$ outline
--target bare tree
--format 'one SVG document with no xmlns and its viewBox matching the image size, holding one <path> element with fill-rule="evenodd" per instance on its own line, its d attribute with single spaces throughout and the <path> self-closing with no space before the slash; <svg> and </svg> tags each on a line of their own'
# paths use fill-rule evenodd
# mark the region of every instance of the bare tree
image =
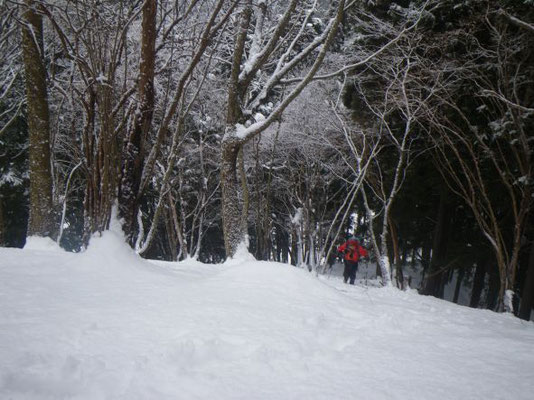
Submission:
<svg viewBox="0 0 534 400">
<path fill-rule="evenodd" d="M 435 136 L 440 162 L 451 190 L 463 199 L 472 211 L 479 226 L 494 251 L 500 278 L 498 310 L 514 311 L 512 300 L 517 276 L 519 252 L 523 245 L 523 238 L 528 216 L 532 206 L 532 185 L 534 174 L 532 159 L 533 145 L 527 125 L 534 110 L 528 106 L 532 101 L 532 91 L 526 76 L 532 77 L 534 72 L 531 66 L 523 63 L 525 55 L 531 54 L 532 34 L 529 28 L 519 35 L 510 31 L 506 25 L 497 24 L 491 13 L 485 17 L 486 27 L 491 34 L 490 41 L 483 43 L 472 40 L 472 32 L 465 32 L 465 40 L 476 44 L 470 56 L 457 71 L 456 81 L 443 83 L 437 107 L 446 112 L 428 114 L 433 128 L 439 135 Z M 467 87 L 476 88 L 470 100 L 474 106 L 467 106 L 465 92 Z M 477 60 L 486 60 L 482 66 Z M 503 207 L 508 211 L 504 214 Z"/>
<path fill-rule="evenodd" d="M 347 135 L 347 141 L 354 157 L 357 161 L 355 175 L 359 180 L 363 179 L 365 184 L 353 185 L 361 193 L 369 224 L 369 232 L 373 251 L 385 286 L 392 285 L 392 274 L 388 249 L 388 239 L 394 231 L 394 224 L 391 217 L 392 207 L 404 181 L 406 171 L 414 155 L 413 146 L 418 138 L 417 121 L 426 110 L 422 105 L 432 96 L 433 90 L 421 91 L 421 72 L 424 68 L 419 59 L 416 51 L 420 34 L 417 29 L 425 13 L 428 1 L 416 12 L 403 15 L 405 25 L 396 26 L 364 12 L 356 18 L 362 29 L 370 35 L 378 31 L 389 37 L 378 49 L 371 53 L 365 45 L 357 46 L 356 52 L 362 58 L 362 62 L 357 62 L 348 67 L 358 72 L 349 80 L 353 91 L 353 100 L 357 105 L 359 113 L 354 115 L 355 122 L 362 133 L 358 141 Z M 398 277 L 398 285 L 403 286 L 402 271 L 398 262 L 397 267 L 393 273 L 394 277 Z M 346 73 L 345 67 L 341 72 Z"/>
<path fill-rule="evenodd" d="M 361 190 L 370 223 L 369 226 L 372 246 L 381 272 L 383 284 L 387 286 L 392 285 L 390 264 L 388 252 L 388 238 L 391 226 L 391 211 L 393 203 L 401 188 L 412 153 L 412 145 L 417 137 L 414 131 L 416 119 L 419 110 L 411 97 L 409 82 L 412 65 L 409 53 L 396 63 L 391 64 L 386 73 L 386 80 L 388 84 L 384 91 L 384 96 L 382 104 L 373 104 L 367 100 L 367 96 L 363 91 L 362 96 L 377 121 L 376 130 L 371 133 L 371 142 L 377 141 L 382 143 L 381 152 L 371 163 L 370 171 L 365 178 L 366 184 Z M 374 222 L 380 218 L 379 226 L 380 238 L 378 239 Z M 372 209 L 370 198 L 374 199 L 374 204 L 378 204 L 379 209 Z M 394 117 L 397 112 L 401 120 L 400 126 L 394 126 L 399 121 Z M 392 170 L 391 174 L 386 171 L 386 163 Z M 387 159 L 383 156 L 387 153 Z"/>
</svg>

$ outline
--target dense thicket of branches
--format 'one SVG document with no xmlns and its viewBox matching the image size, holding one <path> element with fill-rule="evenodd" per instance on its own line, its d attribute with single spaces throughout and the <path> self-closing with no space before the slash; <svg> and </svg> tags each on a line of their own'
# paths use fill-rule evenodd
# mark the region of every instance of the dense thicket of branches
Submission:
<svg viewBox="0 0 534 400">
<path fill-rule="evenodd" d="M 0 243 L 22 247 L 26 234 L 50 236 L 68 250 L 83 250 L 92 234 L 107 230 L 115 204 L 128 242 L 143 256 L 172 260 L 194 257 L 206 262 L 218 262 L 235 253 L 244 238 L 257 259 L 282 261 L 325 273 L 336 255 L 333 249 L 350 231 L 363 236 L 376 261 L 383 284 L 404 287 L 415 277 L 423 293 L 441 297 L 453 285 L 453 301 L 460 301 L 461 288 L 468 288 L 470 306 L 512 311 L 528 319 L 534 302 L 534 230 L 532 225 L 534 130 L 534 9 L 530 1 L 353 1 L 341 2 L 262 0 L 146 1 L 0 0 L 0 147 Z"/>
</svg>

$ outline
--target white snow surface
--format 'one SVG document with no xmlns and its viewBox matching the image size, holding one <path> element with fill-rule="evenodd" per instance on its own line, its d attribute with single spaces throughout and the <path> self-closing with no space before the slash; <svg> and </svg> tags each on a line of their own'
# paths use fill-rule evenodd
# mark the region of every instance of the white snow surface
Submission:
<svg viewBox="0 0 534 400">
<path fill-rule="evenodd" d="M 0 399 L 355 399 L 498 399 L 531 400 L 534 392 L 534 323 L 522 321 L 511 316 L 459 306 L 437 299 L 395 289 L 345 285 L 335 276 L 316 277 L 305 270 L 282 264 L 235 258 L 225 265 L 206 265 L 190 260 L 180 263 L 150 262 L 139 258 L 115 232 L 106 232 L 101 238 L 93 239 L 86 252 L 77 254 L 39 249 L 0 249 Z"/>
</svg>

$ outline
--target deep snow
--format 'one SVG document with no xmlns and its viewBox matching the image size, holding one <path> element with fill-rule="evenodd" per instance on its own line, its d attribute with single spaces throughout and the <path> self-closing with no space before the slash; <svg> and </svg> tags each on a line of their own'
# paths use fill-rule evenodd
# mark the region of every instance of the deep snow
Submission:
<svg viewBox="0 0 534 400">
<path fill-rule="evenodd" d="M 206 265 L 191 261 L 177 263 L 149 262 L 136 256 L 115 232 L 107 232 L 102 238 L 94 239 L 85 253 L 77 254 L 63 252 L 45 241 L 32 240 L 24 250 L 0 248 L 0 399 L 420 399 L 532 399 L 534 394 L 534 323 L 483 310 L 474 310 L 437 299 L 399 290 L 344 285 L 338 277 L 315 277 L 306 271 L 282 264 L 255 261 L 245 256 L 222 265 Z"/>
</svg>

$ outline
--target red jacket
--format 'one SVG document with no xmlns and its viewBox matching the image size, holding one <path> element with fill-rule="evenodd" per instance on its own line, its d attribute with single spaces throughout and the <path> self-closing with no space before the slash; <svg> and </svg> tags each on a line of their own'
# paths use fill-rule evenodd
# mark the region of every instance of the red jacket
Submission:
<svg viewBox="0 0 534 400">
<path fill-rule="evenodd" d="M 350 239 L 338 247 L 338 251 L 344 253 L 344 259 L 350 261 L 358 261 L 362 257 L 367 257 L 368 253 L 366 249 L 359 244 L 358 240 Z"/>
</svg>

